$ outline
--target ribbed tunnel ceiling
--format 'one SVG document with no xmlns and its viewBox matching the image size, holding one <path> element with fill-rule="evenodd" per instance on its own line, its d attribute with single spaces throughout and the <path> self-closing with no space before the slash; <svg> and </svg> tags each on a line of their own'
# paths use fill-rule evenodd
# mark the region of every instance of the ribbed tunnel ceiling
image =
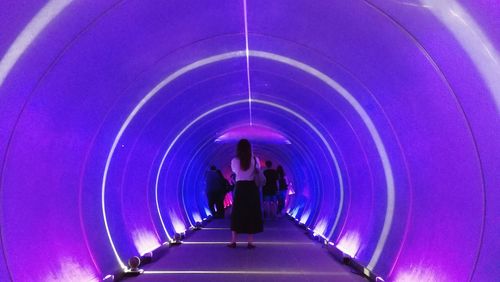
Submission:
<svg viewBox="0 0 500 282">
<path fill-rule="evenodd" d="M 235 143 L 214 141 L 223 133 L 244 126 L 272 129 L 288 140 L 290 144 L 260 140 L 253 145 L 256 156 L 283 164 L 293 184 L 296 195 L 289 214 L 388 281 L 491 281 L 500 274 L 495 264 L 499 257 L 499 157 L 500 61 L 497 50 L 500 43 L 500 10 L 496 1 L 376 1 L 217 1 L 100 1 L 36 0 L 19 2 L 0 2 L 0 88 L 1 240 L 0 281 L 98 280 L 123 267 L 128 258 L 150 251 L 209 215 L 203 189 L 203 175 L 209 164 L 215 164 L 228 174 Z"/>
</svg>

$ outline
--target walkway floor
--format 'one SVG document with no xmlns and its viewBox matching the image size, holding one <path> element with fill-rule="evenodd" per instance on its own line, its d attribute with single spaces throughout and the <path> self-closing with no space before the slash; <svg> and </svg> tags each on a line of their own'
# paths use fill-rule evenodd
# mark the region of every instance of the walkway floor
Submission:
<svg viewBox="0 0 500 282">
<path fill-rule="evenodd" d="M 166 253 L 158 260 L 144 266 L 145 273 L 137 277 L 127 279 L 127 281 L 234 281 L 242 282 L 251 281 L 368 281 L 361 276 L 352 272 L 350 268 L 337 262 L 320 243 L 311 240 L 304 231 L 287 218 L 282 218 L 274 221 L 266 221 L 264 231 L 265 232 L 255 235 L 256 249 L 246 249 L 246 234 L 238 238 L 239 243 L 236 249 L 231 249 L 226 246 L 230 237 L 229 220 L 214 219 L 204 228 L 191 234 L 182 245 L 170 247 Z"/>
</svg>

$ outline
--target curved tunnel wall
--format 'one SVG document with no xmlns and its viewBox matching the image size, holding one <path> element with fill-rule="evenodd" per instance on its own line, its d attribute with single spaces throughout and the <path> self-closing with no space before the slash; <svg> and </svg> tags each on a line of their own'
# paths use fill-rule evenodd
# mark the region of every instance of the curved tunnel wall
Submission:
<svg viewBox="0 0 500 282">
<path fill-rule="evenodd" d="M 0 2 L 0 71 L 1 245 L 0 280 L 98 280 L 120 268 L 129 257 L 154 249 L 208 214 L 200 179 L 209 163 L 227 167 L 235 145 L 213 143 L 220 133 L 249 122 L 247 65 L 251 84 L 253 124 L 272 128 L 287 137 L 291 144 L 255 143 L 256 154 L 285 164 L 297 192 L 289 213 L 382 277 L 396 281 L 491 281 L 500 274 L 495 264 L 499 257 L 499 153 L 500 66 L 498 52 L 500 11 L 494 1 L 314 1 L 226 1 L 215 4 L 186 1 L 100 1 L 93 3 L 67 0 L 33 1 L 18 3 Z M 245 31 L 244 10 L 247 14 L 248 36 Z"/>
</svg>

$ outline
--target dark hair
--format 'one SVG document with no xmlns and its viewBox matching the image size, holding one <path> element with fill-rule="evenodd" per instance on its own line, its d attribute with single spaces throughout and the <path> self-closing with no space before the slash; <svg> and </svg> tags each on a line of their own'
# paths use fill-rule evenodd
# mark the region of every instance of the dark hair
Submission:
<svg viewBox="0 0 500 282">
<path fill-rule="evenodd" d="M 246 139 L 242 139 L 237 143 L 236 155 L 240 162 L 240 168 L 243 170 L 248 170 L 250 166 L 252 154 L 251 146 L 250 142 Z"/>
<path fill-rule="evenodd" d="M 280 165 L 278 165 L 276 169 L 277 173 L 279 178 L 281 178 L 285 176 L 285 173 L 282 166 Z"/>
<path fill-rule="evenodd" d="M 272 166 L 272 161 L 268 160 L 265 162 L 266 166 L 266 167 L 271 168 Z"/>
<path fill-rule="evenodd" d="M 210 170 L 217 170 L 217 169 L 215 165 L 211 165 L 210 168 Z"/>
</svg>

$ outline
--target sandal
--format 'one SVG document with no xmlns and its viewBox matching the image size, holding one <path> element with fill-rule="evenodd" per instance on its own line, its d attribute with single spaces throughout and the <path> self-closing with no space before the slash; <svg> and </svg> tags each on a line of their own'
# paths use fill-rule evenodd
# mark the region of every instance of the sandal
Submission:
<svg viewBox="0 0 500 282">
<path fill-rule="evenodd" d="M 236 248 L 236 242 L 231 242 L 233 243 L 227 244 L 227 247 L 232 248 Z"/>
</svg>

